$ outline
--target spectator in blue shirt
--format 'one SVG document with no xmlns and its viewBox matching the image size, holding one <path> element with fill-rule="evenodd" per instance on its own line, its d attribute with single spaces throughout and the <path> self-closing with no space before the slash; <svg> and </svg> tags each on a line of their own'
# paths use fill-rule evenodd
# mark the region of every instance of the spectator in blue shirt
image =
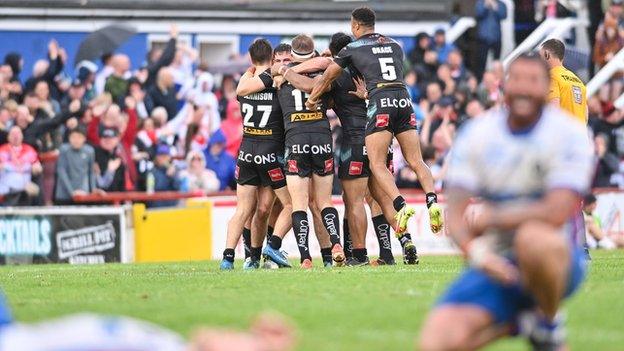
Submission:
<svg viewBox="0 0 624 351">
<path fill-rule="evenodd" d="M 478 54 L 479 55 L 475 73 L 480 80 L 486 68 L 488 54 L 492 50 L 495 61 L 501 58 L 501 44 L 502 40 L 501 27 L 501 21 L 507 17 L 507 7 L 501 0 L 478 0 L 476 4 L 477 33 L 477 38 L 479 43 Z"/>
<path fill-rule="evenodd" d="M 446 34 L 444 30 L 440 28 L 435 31 L 434 39 L 433 48 L 438 55 L 438 62 L 441 64 L 447 63 L 448 56 L 451 51 L 455 50 L 455 46 L 453 44 L 447 43 L 446 38 Z"/>
<path fill-rule="evenodd" d="M 171 152 L 169 146 L 166 144 L 159 144 L 156 148 L 156 155 L 154 161 L 154 166 L 150 172 L 152 174 L 154 181 L 154 192 L 165 191 L 179 191 L 181 183 L 177 173 L 177 169 L 171 162 Z M 148 207 L 169 207 L 176 206 L 178 202 L 177 200 L 164 200 L 160 201 L 156 201 L 150 202 Z"/>
<path fill-rule="evenodd" d="M 233 185 L 235 178 L 236 160 L 225 151 L 226 139 L 220 128 L 212 136 L 207 147 L 204 151 L 206 162 L 206 168 L 210 169 L 215 172 L 220 182 L 220 190 L 224 190 L 229 186 Z"/>
</svg>

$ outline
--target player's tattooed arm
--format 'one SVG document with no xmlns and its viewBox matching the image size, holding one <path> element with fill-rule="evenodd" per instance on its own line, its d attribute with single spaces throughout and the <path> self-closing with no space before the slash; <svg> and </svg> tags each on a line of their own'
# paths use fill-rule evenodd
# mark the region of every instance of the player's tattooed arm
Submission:
<svg viewBox="0 0 624 351">
<path fill-rule="evenodd" d="M 320 78 L 320 76 L 313 78 L 296 73 L 291 69 L 287 69 L 283 75 L 286 80 L 292 85 L 296 88 L 307 93 L 310 93 L 315 84 Z"/>
<path fill-rule="evenodd" d="M 342 67 L 335 63 L 330 64 L 321 77 L 315 84 L 310 96 L 306 102 L 306 107 L 310 110 L 316 110 L 318 102 L 322 94 L 330 90 L 333 82 L 338 78 L 342 71 Z"/>
<path fill-rule="evenodd" d="M 322 71 L 326 70 L 329 65 L 334 61 L 327 57 L 315 57 L 299 64 L 291 68 L 295 73 L 310 73 Z"/>
<path fill-rule="evenodd" d="M 242 75 L 237 86 L 236 90 L 237 96 L 245 96 L 250 94 L 259 92 L 265 89 L 265 84 L 260 77 L 255 75 L 255 68 L 256 67 L 252 66 Z"/>
</svg>

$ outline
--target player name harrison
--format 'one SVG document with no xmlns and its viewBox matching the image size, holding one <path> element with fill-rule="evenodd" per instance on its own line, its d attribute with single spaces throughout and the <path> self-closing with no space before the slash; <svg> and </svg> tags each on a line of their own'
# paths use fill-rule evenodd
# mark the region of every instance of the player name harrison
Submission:
<svg viewBox="0 0 624 351">
<path fill-rule="evenodd" d="M 246 96 L 244 97 L 249 100 L 264 101 L 268 101 L 273 100 L 273 93 L 271 92 L 262 92 L 258 93 L 254 93 Z"/>
</svg>

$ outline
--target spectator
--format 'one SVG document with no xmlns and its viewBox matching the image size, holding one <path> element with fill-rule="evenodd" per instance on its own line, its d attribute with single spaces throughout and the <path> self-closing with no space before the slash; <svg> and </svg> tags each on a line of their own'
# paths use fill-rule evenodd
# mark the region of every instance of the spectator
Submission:
<svg viewBox="0 0 624 351">
<path fill-rule="evenodd" d="M 463 61 L 463 57 L 460 51 L 454 50 L 449 53 L 448 58 L 448 67 L 450 71 L 450 75 L 457 85 L 463 84 L 467 79 L 467 72 L 464 65 Z"/>
<path fill-rule="evenodd" d="M 50 97 L 50 89 L 47 81 L 41 80 L 36 83 L 34 88 L 34 92 L 35 96 L 39 99 L 39 108 L 44 110 L 48 116 L 54 116 L 60 113 L 60 106 L 59 102 L 54 99 Z"/>
<path fill-rule="evenodd" d="M 8 143 L 0 146 L 0 193 L 4 198 L 4 205 L 32 205 L 36 204 L 36 197 L 39 193 L 39 186 L 34 183 L 32 177 L 41 174 L 43 169 L 40 163 L 35 149 L 29 145 L 23 143 L 23 136 L 21 128 L 17 126 L 13 126 L 9 131 L 8 136 Z"/>
<path fill-rule="evenodd" d="M 437 58 L 439 63 L 444 64 L 442 63 L 447 63 L 448 56 L 451 51 L 455 50 L 455 46 L 451 43 L 447 43 L 445 30 L 440 28 L 435 31 L 433 43 L 433 49 L 437 54 Z"/>
<path fill-rule="evenodd" d="M 220 184 L 219 190 L 224 190 L 229 187 L 234 188 L 236 160 L 225 151 L 226 141 L 223 131 L 219 130 L 212 135 L 207 147 L 204 151 L 206 162 L 206 168 L 215 172 L 219 180 Z"/>
<path fill-rule="evenodd" d="M 180 190 L 180 181 L 178 177 L 176 167 L 171 162 L 171 152 L 169 146 L 166 144 L 159 144 L 156 148 L 154 163 L 154 167 L 151 169 L 150 173 L 154 180 L 154 188 L 147 190 L 156 192 L 163 191 L 176 191 Z M 162 200 L 148 203 L 148 207 L 165 207 L 176 206 L 178 201 L 176 200 Z"/>
<path fill-rule="evenodd" d="M 23 60 L 21 54 L 14 52 L 10 52 L 5 56 L 4 61 L 4 65 L 10 68 L 10 76 L 7 76 L 7 81 L 0 90 L 8 91 L 8 98 L 15 100 L 20 100 L 21 95 L 23 90 L 19 75 L 21 73 L 23 66 Z"/>
<path fill-rule="evenodd" d="M 594 144 L 597 161 L 597 165 L 592 187 L 610 187 L 614 185 L 611 182 L 611 178 L 614 173 L 618 171 L 620 160 L 615 154 L 608 152 L 609 136 L 603 134 L 599 134 L 594 137 Z"/>
<path fill-rule="evenodd" d="M 123 54 L 117 54 L 112 57 L 111 64 L 113 71 L 111 75 L 106 80 L 104 91 L 111 95 L 113 102 L 121 104 L 128 90 L 128 83 L 127 79 L 129 78 L 130 61 L 128 56 Z"/>
<path fill-rule="evenodd" d="M 69 205 L 74 204 L 73 196 L 90 194 L 96 190 L 96 176 L 94 167 L 95 163 L 95 151 L 90 145 L 86 144 L 86 130 L 82 127 L 77 127 L 69 131 L 69 143 L 61 146 L 59 150 L 59 156 L 56 166 L 55 204 L 60 205 Z"/>
<path fill-rule="evenodd" d="M 37 60 L 33 68 L 33 75 L 25 82 L 25 91 L 29 92 L 33 91 L 37 82 L 42 81 L 42 80 L 48 83 L 50 91 L 56 87 L 55 78 L 62 70 L 64 65 L 62 51 L 57 42 L 53 38 L 48 45 L 48 60 Z M 51 92 L 52 97 L 57 95 Z"/>
<path fill-rule="evenodd" d="M 595 213 L 597 206 L 597 200 L 596 196 L 592 194 L 588 194 L 583 201 L 583 213 L 585 221 L 587 243 L 590 249 L 601 249 L 612 250 L 620 247 L 624 247 L 624 238 L 620 235 L 610 236 L 602 230 L 602 222 L 599 216 Z"/>
<path fill-rule="evenodd" d="M 145 75 L 146 73 L 144 84 L 145 90 L 148 91 L 154 86 L 160 71 L 163 68 L 170 65 L 173 61 L 175 57 L 177 45 L 178 29 L 176 25 L 172 25 L 170 28 L 170 39 L 167 43 L 164 50 L 157 48 L 152 48 L 147 55 L 147 64 L 145 68 Z M 170 118 L 174 118 L 171 114 Z"/>
<path fill-rule="evenodd" d="M 479 99 L 482 104 L 488 109 L 502 103 L 503 96 L 503 92 L 501 88 L 500 83 L 494 74 L 494 73 L 488 71 L 483 75 L 483 79 L 477 93 Z"/>
<path fill-rule="evenodd" d="M 68 111 L 64 111 L 52 118 L 39 116 L 35 118 L 30 111 L 25 105 L 20 105 L 17 109 L 17 114 L 15 118 L 15 124 L 22 129 L 24 142 L 30 145 L 40 152 L 47 151 L 55 147 L 50 142 L 49 138 L 44 138 L 45 135 L 51 131 L 53 131 L 73 116 L 82 116 L 83 110 L 79 101 L 75 100 L 70 105 Z M 26 98 L 36 101 L 33 103 L 38 104 L 36 97 L 30 96 Z M 36 109 L 35 112 L 40 112 L 40 109 Z"/>
<path fill-rule="evenodd" d="M 439 138 L 443 138 L 438 143 L 438 148 L 445 151 L 449 148 L 453 138 L 454 130 L 450 125 L 454 125 L 457 118 L 453 108 L 454 100 L 449 96 L 443 96 L 434 106 L 431 113 L 427 114 L 423 123 L 421 134 L 421 141 L 423 145 L 428 145 L 433 144 L 434 136 L 441 127 Z"/>
<path fill-rule="evenodd" d="M 624 157 L 624 114 L 619 110 L 614 107 L 612 103 L 608 103 L 603 106 L 603 119 L 596 121 L 593 125 L 593 129 L 594 135 L 604 134 L 604 135 L 608 136 L 608 143 L 607 152 L 614 154 L 619 158 Z"/>
<path fill-rule="evenodd" d="M 98 188 L 107 192 L 116 191 L 123 191 L 132 189 L 129 182 L 129 177 L 126 171 L 126 166 L 122 158 L 123 152 L 120 145 L 119 131 L 114 128 L 104 128 L 99 134 L 100 143 L 95 148 L 95 152 L 97 184 Z"/>
<path fill-rule="evenodd" d="M 603 29 L 600 36 L 597 35 L 593 53 L 593 60 L 599 69 L 605 66 L 624 46 L 624 36 L 618 27 L 618 23 L 613 17 L 606 15 L 603 24 Z M 622 72 L 618 72 L 612 76 L 609 82 L 601 87 L 600 92 L 601 101 L 615 101 L 621 95 L 623 86 L 622 80 L 623 76 Z"/>
<path fill-rule="evenodd" d="M 153 103 L 154 107 L 164 107 L 167 112 L 168 118 L 170 120 L 177 116 L 178 109 L 178 104 L 174 84 L 173 75 L 170 69 L 165 67 L 158 72 L 158 76 L 156 84 L 151 87 L 147 92 L 150 98 Z"/>
<path fill-rule="evenodd" d="M 219 112 L 219 105 L 220 103 L 213 91 L 214 85 L 214 77 L 209 73 L 205 72 L 198 76 L 195 88 L 193 92 L 192 102 L 196 107 L 200 107 L 204 112 L 202 123 L 210 133 L 216 132 L 220 127 L 222 115 Z M 225 112 L 222 116 L 225 117 Z"/>
<path fill-rule="evenodd" d="M 96 75 L 94 85 L 95 91 L 97 95 L 101 95 L 104 91 L 106 82 L 109 76 L 113 73 L 114 69 L 112 63 L 113 56 L 111 53 L 107 53 L 102 55 L 100 59 L 103 67 Z"/>
<path fill-rule="evenodd" d="M 480 79 L 484 73 L 489 52 L 492 51 L 494 60 L 500 59 L 501 53 L 501 44 L 502 40 L 501 27 L 501 21 L 507 17 L 507 6 L 500 0 L 478 0 L 476 4 L 477 34 L 479 44 L 477 66 L 474 73 Z"/>
<path fill-rule="evenodd" d="M 238 156 L 238 151 L 242 142 L 243 134 L 242 116 L 238 101 L 234 100 L 230 100 L 227 107 L 226 118 L 221 124 L 221 130 L 225 136 L 226 140 L 226 150 L 231 157 L 235 158 Z"/>
<path fill-rule="evenodd" d="M 206 168 L 206 162 L 203 153 L 195 151 L 190 151 L 187 156 L 186 161 L 188 168 L 181 175 L 182 178 L 183 190 L 194 193 L 197 192 L 202 194 L 206 194 L 218 191 L 220 188 L 220 183 L 215 173 L 211 170 Z"/>
<path fill-rule="evenodd" d="M 97 65 L 93 62 L 84 60 L 79 63 L 76 68 L 76 76 L 73 82 L 79 82 L 85 89 L 85 93 L 83 98 L 86 103 L 90 101 L 97 96 L 95 86 L 95 82 L 97 69 Z"/>
<path fill-rule="evenodd" d="M 417 34 L 414 40 L 414 48 L 409 54 L 409 60 L 413 67 L 418 64 L 422 64 L 424 61 L 424 56 L 426 51 L 430 49 L 431 45 L 431 39 L 427 33 L 423 32 Z"/>
</svg>

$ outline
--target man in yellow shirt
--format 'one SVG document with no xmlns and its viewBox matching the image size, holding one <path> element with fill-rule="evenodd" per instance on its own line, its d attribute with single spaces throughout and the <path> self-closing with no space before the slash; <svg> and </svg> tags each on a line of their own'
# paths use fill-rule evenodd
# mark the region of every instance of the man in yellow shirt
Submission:
<svg viewBox="0 0 624 351">
<path fill-rule="evenodd" d="M 556 39 L 549 39 L 543 43 L 540 50 L 540 54 L 548 63 L 550 67 L 551 85 L 548 100 L 552 103 L 557 105 L 567 111 L 582 123 L 587 124 L 588 114 L 586 88 L 584 84 L 574 73 L 563 66 L 565 47 L 564 43 Z"/>
</svg>

